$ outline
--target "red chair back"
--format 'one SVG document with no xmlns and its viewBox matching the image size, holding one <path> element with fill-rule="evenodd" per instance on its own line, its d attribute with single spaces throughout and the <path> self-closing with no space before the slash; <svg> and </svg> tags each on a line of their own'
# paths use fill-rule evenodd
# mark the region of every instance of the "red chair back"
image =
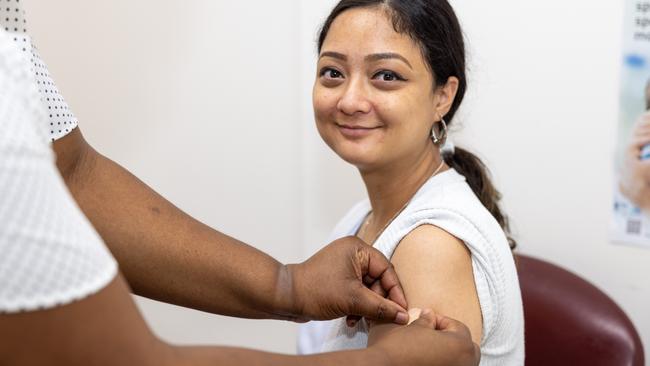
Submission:
<svg viewBox="0 0 650 366">
<path fill-rule="evenodd" d="M 570 272 L 548 262 L 517 254 L 517 264 L 524 308 L 525 324 L 526 366 L 573 365 L 610 366 L 644 366 L 644 350 L 639 336 L 631 321 L 617 304 L 603 292 L 585 280 Z"/>
</svg>

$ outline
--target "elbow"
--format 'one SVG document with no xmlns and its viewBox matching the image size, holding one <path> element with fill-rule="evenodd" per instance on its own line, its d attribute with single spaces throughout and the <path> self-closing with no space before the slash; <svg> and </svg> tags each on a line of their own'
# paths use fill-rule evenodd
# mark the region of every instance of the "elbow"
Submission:
<svg viewBox="0 0 650 366">
<path fill-rule="evenodd" d="M 53 147 L 56 157 L 56 164 L 59 171 L 69 189 L 73 191 L 73 186 L 81 182 L 88 177 L 97 161 L 99 155 L 84 138 L 79 128 L 75 128 L 72 132 L 60 139 L 54 142 Z"/>
</svg>

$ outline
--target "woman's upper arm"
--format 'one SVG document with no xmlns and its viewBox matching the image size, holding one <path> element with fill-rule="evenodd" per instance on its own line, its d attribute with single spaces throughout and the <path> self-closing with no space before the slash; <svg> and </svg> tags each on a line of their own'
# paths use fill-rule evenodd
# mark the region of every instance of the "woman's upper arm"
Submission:
<svg viewBox="0 0 650 366">
<path fill-rule="evenodd" d="M 438 227 L 430 225 L 422 225 L 410 232 L 401 242 L 395 251 L 391 260 L 403 286 L 407 299 L 410 308 L 430 308 L 436 312 L 461 321 L 469 327 L 474 342 L 480 344 L 482 333 L 482 316 L 474 279 L 470 252 L 462 241 Z M 382 324 L 371 326 L 369 343 L 380 337 L 394 327 L 394 325 Z"/>
</svg>

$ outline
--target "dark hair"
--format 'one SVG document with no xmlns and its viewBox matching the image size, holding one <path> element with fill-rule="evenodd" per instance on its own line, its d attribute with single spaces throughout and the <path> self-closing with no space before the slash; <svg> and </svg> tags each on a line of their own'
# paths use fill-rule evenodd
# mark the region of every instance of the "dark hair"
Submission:
<svg viewBox="0 0 650 366">
<path fill-rule="evenodd" d="M 384 7 L 391 18 L 395 32 L 406 34 L 420 46 L 424 58 L 434 77 L 434 88 L 445 84 L 450 77 L 455 77 L 459 80 L 458 90 L 449 112 L 445 116 L 445 121 L 450 124 L 463 99 L 467 87 L 464 40 L 459 22 L 450 4 L 445 0 L 341 0 L 334 8 L 321 28 L 318 40 L 318 51 L 320 52 L 333 21 L 342 13 L 350 9 L 366 7 Z M 472 190 L 501 226 L 506 234 L 511 250 L 517 245 L 511 235 L 508 219 L 499 206 L 501 196 L 491 181 L 488 170 L 479 158 L 465 149 L 456 147 L 454 154 L 444 153 L 443 158 L 447 164 L 465 177 Z"/>
</svg>

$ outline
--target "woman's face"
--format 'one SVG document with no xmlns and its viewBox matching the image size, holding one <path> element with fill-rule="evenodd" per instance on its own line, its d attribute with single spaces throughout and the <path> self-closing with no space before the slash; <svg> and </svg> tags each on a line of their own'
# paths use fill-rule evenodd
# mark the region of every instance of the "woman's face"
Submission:
<svg viewBox="0 0 650 366">
<path fill-rule="evenodd" d="M 408 159 L 417 160 L 418 156 L 433 148 L 429 137 L 432 124 L 448 111 L 449 97 L 444 91 L 433 90 L 434 80 L 419 47 L 408 35 L 398 34 L 394 29 L 391 19 L 382 8 L 353 8 L 339 15 L 333 22 L 322 47 L 317 66 L 317 77 L 313 91 L 313 104 L 318 131 L 324 140 L 340 157 L 362 169 L 372 169 Z"/>
</svg>

